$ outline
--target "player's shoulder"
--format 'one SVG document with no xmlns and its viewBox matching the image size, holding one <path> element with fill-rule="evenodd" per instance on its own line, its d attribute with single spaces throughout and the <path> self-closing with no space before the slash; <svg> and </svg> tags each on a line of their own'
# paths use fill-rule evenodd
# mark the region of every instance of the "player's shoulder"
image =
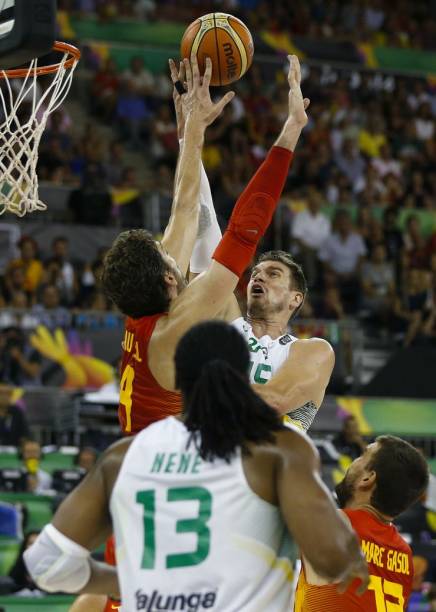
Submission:
<svg viewBox="0 0 436 612">
<path fill-rule="evenodd" d="M 305 339 L 296 339 L 293 343 L 293 351 L 298 351 L 302 357 L 305 356 L 309 357 L 318 361 L 323 361 L 334 362 L 335 356 L 333 348 L 327 340 L 316 337 Z"/>
<path fill-rule="evenodd" d="M 130 437 L 119 440 L 106 449 L 99 459 L 96 465 L 96 469 L 100 470 L 102 474 L 108 490 L 112 490 L 113 486 L 125 457 L 131 445 L 135 439 L 134 437 Z"/>
</svg>

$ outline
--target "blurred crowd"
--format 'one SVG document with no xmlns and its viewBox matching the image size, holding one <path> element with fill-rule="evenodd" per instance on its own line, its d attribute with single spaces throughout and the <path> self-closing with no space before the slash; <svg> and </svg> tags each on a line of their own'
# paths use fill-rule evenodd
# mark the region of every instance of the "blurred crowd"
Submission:
<svg viewBox="0 0 436 612">
<path fill-rule="evenodd" d="M 0 279 L 0 306 L 21 309 L 30 309 L 37 317 L 39 321 L 44 322 L 44 313 L 49 315 L 47 327 L 64 327 L 70 308 L 82 308 L 90 310 L 106 310 L 110 307 L 100 287 L 100 278 L 103 260 L 106 249 L 99 250 L 94 261 L 90 263 L 72 259 L 68 239 L 62 235 L 54 238 L 47 252 L 43 252 L 34 239 L 24 235 L 17 244 L 19 255 L 8 263 L 4 274 Z"/>
<path fill-rule="evenodd" d="M 61 0 L 60 7 L 80 15 L 97 13 L 102 21 L 109 21 L 119 18 L 153 20 L 162 19 L 183 21 L 187 23 L 192 20 L 193 10 L 196 16 L 214 11 L 220 11 L 234 14 L 243 19 L 252 30 L 257 32 L 266 31 L 277 33 L 285 32 L 291 35 L 300 35 L 317 39 L 338 40 L 350 40 L 354 42 L 369 42 L 381 45 L 430 49 L 434 49 L 436 45 L 436 7 L 434 2 L 426 0 L 400 0 L 395 3 L 395 11 L 390 0 L 307 0 L 303 3 L 294 2 L 290 3 L 277 0 L 192 0 L 181 3 L 176 0 Z"/>
</svg>

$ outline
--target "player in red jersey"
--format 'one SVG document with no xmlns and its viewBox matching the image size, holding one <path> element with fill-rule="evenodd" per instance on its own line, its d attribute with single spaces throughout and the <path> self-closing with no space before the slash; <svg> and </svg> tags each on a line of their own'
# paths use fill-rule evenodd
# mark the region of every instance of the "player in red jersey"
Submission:
<svg viewBox="0 0 436 612">
<path fill-rule="evenodd" d="M 428 468 L 423 455 L 407 442 L 393 436 L 380 436 L 373 444 L 369 445 L 363 455 L 354 461 L 348 470 L 343 481 L 336 488 L 337 496 L 345 518 L 349 521 L 359 537 L 362 550 L 366 558 L 370 574 L 370 587 L 361 597 L 356 595 L 354 583 L 341 595 L 335 585 L 328 584 L 319 578 L 303 558 L 303 567 L 299 580 L 296 599 L 295 612 L 400 612 L 405 611 L 411 592 L 413 575 L 412 552 L 391 521 L 416 501 L 428 487 Z"/>
</svg>

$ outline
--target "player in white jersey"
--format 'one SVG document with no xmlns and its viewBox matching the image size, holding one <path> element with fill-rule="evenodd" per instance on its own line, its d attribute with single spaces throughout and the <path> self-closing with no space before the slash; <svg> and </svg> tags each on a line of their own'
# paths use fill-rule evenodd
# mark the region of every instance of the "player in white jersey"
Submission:
<svg viewBox="0 0 436 612">
<path fill-rule="evenodd" d="M 90 561 L 89 550 L 103 540 L 111 528 L 111 516 L 116 538 L 122 610 L 155 612 L 161 610 L 240 612 L 289 612 L 292 572 L 292 554 L 289 544 L 289 533 L 319 574 L 331 581 L 347 582 L 360 577 L 362 592 L 368 585 L 367 568 L 352 530 L 340 517 L 329 493 L 322 483 L 318 472 L 319 460 L 311 442 L 296 430 L 285 429 L 275 411 L 252 390 L 248 381 L 249 356 L 245 342 L 236 330 L 224 322 L 207 322 L 194 327 L 181 340 L 175 353 L 176 379 L 184 400 L 182 418 L 170 417 L 147 427 L 133 439 L 124 439 L 110 448 L 96 466 L 61 505 L 53 520 L 24 555 L 31 576 L 42 589 L 49 591 L 118 593 L 115 569 Z"/>
<path fill-rule="evenodd" d="M 261 256 L 253 269 L 247 292 L 247 312 L 242 317 L 237 301 L 233 298 L 222 316 L 237 327 L 248 341 L 251 359 L 250 381 L 257 385 L 256 391 L 272 406 L 285 416 L 285 422 L 290 422 L 307 432 L 323 399 L 334 365 L 334 353 L 327 341 L 317 338 L 299 340 L 288 333 L 289 320 L 294 317 L 302 306 L 307 292 L 307 284 L 301 267 L 285 251 L 272 251 Z M 208 178 L 203 165 L 201 165 L 200 186 L 200 216 L 198 234 L 190 262 L 190 272 L 193 277 L 207 270 L 216 247 L 221 238 L 221 231 L 217 220 Z M 175 87 L 174 96 L 179 138 L 184 139 L 184 118 L 180 95 Z M 301 379 L 301 404 L 295 404 L 295 386 L 292 386 L 292 398 L 289 392 L 289 382 L 297 370 Z M 174 63 L 170 63 L 173 84 L 183 78 L 183 68 L 178 74 Z M 176 175 L 176 187 L 179 179 Z"/>
</svg>

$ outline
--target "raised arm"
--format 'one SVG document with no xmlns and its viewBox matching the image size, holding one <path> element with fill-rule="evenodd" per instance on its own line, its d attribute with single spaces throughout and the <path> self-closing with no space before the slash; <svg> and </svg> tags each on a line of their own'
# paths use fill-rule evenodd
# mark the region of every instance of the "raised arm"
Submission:
<svg viewBox="0 0 436 612">
<path fill-rule="evenodd" d="M 187 91 L 182 102 L 185 106 L 186 121 L 184 142 L 180 152 L 173 204 L 170 219 L 162 240 L 163 247 L 176 261 L 182 273 L 186 274 L 197 234 L 199 211 L 199 195 L 201 154 L 206 127 L 216 119 L 226 105 L 234 97 L 234 92 L 229 92 L 216 104 L 212 103 L 209 92 L 209 85 L 212 72 L 212 65 L 209 58 L 206 62 L 206 69 L 202 80 L 196 59 L 192 59 L 192 69 L 189 60 L 184 60 L 186 75 Z"/>
<path fill-rule="evenodd" d="M 56 513 L 51 524 L 45 527 L 35 542 L 24 554 L 24 559 L 29 572 L 33 579 L 40 588 L 49 592 L 88 593 L 109 595 L 119 597 L 119 590 L 116 569 L 106 564 L 93 561 L 90 556 L 90 552 L 103 543 L 112 532 L 109 504 L 110 495 L 124 456 L 134 438 L 118 441 L 106 451 L 80 484 L 70 494 L 62 503 Z"/>
<path fill-rule="evenodd" d="M 178 341 L 191 326 L 201 321 L 217 317 L 226 305 L 231 297 L 239 279 L 253 258 L 259 242 L 270 223 L 283 189 L 298 138 L 307 120 L 305 109 L 308 103 L 303 101 L 300 88 L 300 78 L 298 58 L 293 55 L 288 77 L 291 91 L 297 89 L 300 94 L 290 91 L 290 114 L 277 141 L 237 202 L 224 235 L 213 255 L 214 260 L 208 270 L 195 279 L 172 303 L 168 316 L 158 322 L 149 346 L 149 363 L 151 371 L 161 386 L 167 389 L 174 389 L 174 379 L 173 356 Z M 296 109 L 297 102 L 301 107 Z"/>
<path fill-rule="evenodd" d="M 267 384 L 254 386 L 257 393 L 270 405 L 284 415 L 296 411 L 289 416 L 300 422 L 308 417 L 303 414 L 306 404 L 314 405 L 316 410 L 320 407 L 324 398 L 326 388 L 329 382 L 335 361 L 334 351 L 327 341 L 317 338 L 308 339 L 295 341 L 291 348 L 287 359 L 277 372 Z M 315 414 L 311 414 L 312 421 Z M 303 428 L 308 430 L 308 426 Z"/>
<path fill-rule="evenodd" d="M 276 486 L 280 509 L 289 530 L 302 552 L 317 574 L 329 581 L 347 584 L 350 578 L 360 578 L 362 582 L 359 592 L 366 590 L 369 580 L 367 567 L 354 532 L 347 522 L 343 520 L 328 490 L 322 482 L 319 472 L 319 456 L 311 442 L 301 434 L 291 431 L 281 433 L 277 436 L 280 453 L 279 463 L 276 472 Z"/>
</svg>

